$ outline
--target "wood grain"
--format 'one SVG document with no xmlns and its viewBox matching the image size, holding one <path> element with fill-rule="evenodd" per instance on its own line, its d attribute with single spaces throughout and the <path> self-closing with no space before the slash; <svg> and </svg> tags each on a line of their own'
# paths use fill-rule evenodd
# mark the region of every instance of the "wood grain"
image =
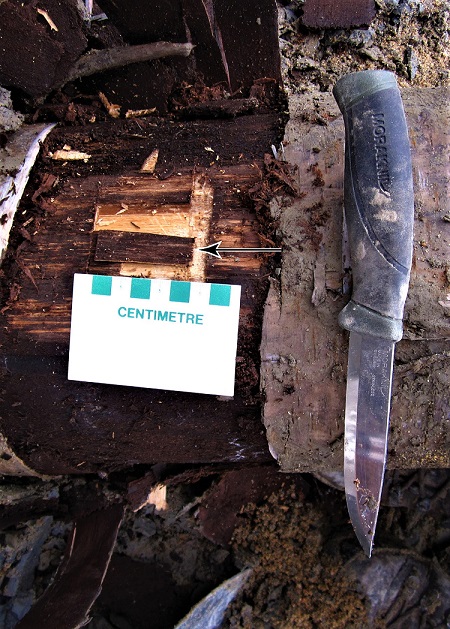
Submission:
<svg viewBox="0 0 450 629">
<path fill-rule="evenodd" d="M 163 123 L 159 126 L 140 118 L 139 137 L 135 137 L 135 123 L 119 120 L 92 127 L 88 152 L 94 154 L 89 164 L 62 164 L 51 161 L 43 154 L 36 168 L 54 172 L 62 181 L 44 216 L 33 217 L 33 239 L 25 242 L 14 233 L 5 259 L 0 332 L 4 370 L 0 376 L 3 393 L 0 403 L 1 428 L 16 452 L 34 469 L 51 474 L 107 471 L 144 463 L 170 462 L 177 463 L 252 462 L 270 459 L 260 419 L 261 411 L 258 393 L 260 318 L 268 284 L 266 257 L 252 255 L 211 260 L 204 254 L 196 262 L 193 243 L 223 240 L 224 245 L 261 246 L 261 227 L 247 192 L 262 180 L 264 152 L 279 138 L 279 120 L 276 114 L 213 122 Z M 235 398 L 227 399 L 198 395 L 67 381 L 67 361 L 70 327 L 72 279 L 75 272 L 208 281 L 242 285 Z M 96 261 L 95 254 L 96 239 L 105 233 L 104 229 L 133 238 L 142 235 L 182 236 L 190 241 L 190 264 L 165 264 L 164 255 L 153 262 Z M 164 179 L 138 172 L 143 159 L 135 154 L 148 155 L 155 146 L 161 146 L 159 163 L 173 163 L 173 175 Z M 49 149 L 66 144 L 76 147 L 87 138 L 76 128 L 59 128 L 49 137 Z M 27 221 L 31 211 L 19 207 L 18 216 Z M 207 147 L 213 146 L 220 159 L 212 159 Z M 131 215 L 139 227 L 129 224 Z"/>
<path fill-rule="evenodd" d="M 134 262 L 153 263 L 176 264 L 181 265 L 189 263 L 193 253 L 194 239 L 181 237 L 147 233 L 112 231 L 102 231 L 97 234 L 94 257 L 96 262 Z"/>
</svg>

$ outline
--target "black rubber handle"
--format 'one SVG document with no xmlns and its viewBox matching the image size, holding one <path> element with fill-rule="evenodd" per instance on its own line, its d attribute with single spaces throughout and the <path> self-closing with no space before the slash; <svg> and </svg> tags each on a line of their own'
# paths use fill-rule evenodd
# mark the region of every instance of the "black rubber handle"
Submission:
<svg viewBox="0 0 450 629">
<path fill-rule="evenodd" d="M 413 237 L 414 203 L 410 149 L 406 121 L 400 94 L 394 74 L 386 71 L 365 71 L 348 75 L 338 81 L 333 92 L 345 121 L 345 156 L 344 201 L 352 264 L 353 282 L 352 299 L 340 314 L 339 323 L 343 328 L 397 341 L 402 337 L 402 316 L 408 288 L 412 256 Z"/>
</svg>

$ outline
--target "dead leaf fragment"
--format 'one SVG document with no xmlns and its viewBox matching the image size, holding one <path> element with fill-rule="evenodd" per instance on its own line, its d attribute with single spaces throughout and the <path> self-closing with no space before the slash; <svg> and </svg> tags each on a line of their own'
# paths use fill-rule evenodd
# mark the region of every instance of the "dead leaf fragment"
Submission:
<svg viewBox="0 0 450 629">
<path fill-rule="evenodd" d="M 152 174 L 154 173 L 156 166 L 159 154 L 159 149 L 154 149 L 150 155 L 146 158 L 140 170 L 142 172 L 146 172 Z"/>
<path fill-rule="evenodd" d="M 58 183 L 58 179 L 55 175 L 48 173 L 44 173 L 42 179 L 41 184 L 37 190 L 33 193 L 32 199 L 33 203 L 37 203 L 38 198 L 44 193 L 48 192 Z"/>
<path fill-rule="evenodd" d="M 23 262 L 16 258 L 16 262 L 19 267 L 25 275 L 32 283 L 38 292 L 38 287 L 30 269 L 26 266 Z"/>
</svg>

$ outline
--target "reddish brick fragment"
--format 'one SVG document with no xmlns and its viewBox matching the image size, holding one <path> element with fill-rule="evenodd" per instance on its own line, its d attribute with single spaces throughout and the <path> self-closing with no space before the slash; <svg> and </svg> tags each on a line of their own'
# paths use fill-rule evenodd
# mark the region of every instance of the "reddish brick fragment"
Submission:
<svg viewBox="0 0 450 629">
<path fill-rule="evenodd" d="M 369 25 L 375 16 L 376 12 L 374 0 L 332 0 L 305 0 L 304 7 L 304 11 L 302 21 L 305 26 L 313 28 L 345 28 Z"/>
</svg>

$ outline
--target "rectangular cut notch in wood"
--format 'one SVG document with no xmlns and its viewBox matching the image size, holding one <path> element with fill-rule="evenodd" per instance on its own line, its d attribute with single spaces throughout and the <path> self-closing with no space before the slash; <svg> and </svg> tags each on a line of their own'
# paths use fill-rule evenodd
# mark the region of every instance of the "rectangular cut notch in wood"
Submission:
<svg viewBox="0 0 450 629">
<path fill-rule="evenodd" d="M 137 262 L 173 264 L 187 264 L 191 261 L 194 245 L 194 238 L 188 238 L 147 233 L 112 231 L 98 231 L 94 258 L 96 262 Z"/>
<path fill-rule="evenodd" d="M 185 172 L 182 168 L 178 176 L 163 181 L 143 175 L 128 175 L 105 181 L 97 200 L 93 232 L 98 234 L 98 242 L 94 241 L 94 254 L 89 272 L 95 273 L 106 271 L 95 267 L 96 263 L 118 263 L 118 269 L 109 268 L 108 272 L 121 275 L 199 281 L 205 281 L 206 256 L 197 249 L 208 244 L 213 205 L 213 186 L 204 173 L 192 173 L 192 168 Z M 114 236 L 102 236 L 102 232 L 156 236 L 164 236 L 170 240 L 165 241 L 158 239 L 143 241 L 142 252 L 124 235 L 120 241 Z M 168 243 L 168 250 L 158 244 Z M 183 239 L 188 250 L 182 248 Z"/>
<path fill-rule="evenodd" d="M 190 193 L 190 205 L 170 206 L 160 207 L 154 215 L 153 211 L 146 216 L 146 222 L 142 221 L 143 216 L 137 216 L 134 222 L 148 232 L 193 239 L 192 254 L 188 265 L 176 267 L 167 263 L 165 259 L 160 259 L 153 264 L 149 259 L 143 263 L 134 262 L 122 262 L 120 274 L 134 276 L 171 278 L 188 281 L 206 281 L 206 256 L 198 249 L 208 244 L 211 220 L 213 209 L 214 190 L 209 178 L 202 174 L 196 173 L 193 178 L 189 173 Z M 183 176 L 178 181 L 183 185 Z"/>
</svg>

